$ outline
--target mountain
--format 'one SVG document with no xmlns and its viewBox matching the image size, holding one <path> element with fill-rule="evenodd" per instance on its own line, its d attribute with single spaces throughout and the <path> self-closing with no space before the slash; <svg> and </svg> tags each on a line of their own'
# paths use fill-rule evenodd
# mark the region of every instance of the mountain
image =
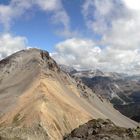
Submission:
<svg viewBox="0 0 140 140">
<path fill-rule="evenodd" d="M 128 78 L 120 77 L 116 79 L 116 78 L 100 76 L 96 76 L 91 78 L 85 77 L 83 77 L 81 78 L 83 82 L 84 83 L 89 87 L 98 95 L 99 95 L 104 98 L 110 100 L 111 103 L 113 103 L 114 107 L 120 111 L 120 112 L 129 117 L 139 122 L 140 120 L 140 110 L 139 112 L 140 106 L 140 81 L 135 79 L 135 80 Z"/>
<path fill-rule="evenodd" d="M 115 108 L 125 115 L 136 121 L 140 122 L 140 76 L 138 75 L 134 75 L 130 76 L 126 74 L 122 74 L 113 72 L 103 72 L 99 70 L 86 70 L 82 71 L 75 71 L 75 73 L 71 73 L 72 77 L 74 77 L 82 80 L 82 82 L 90 88 L 94 92 L 99 96 L 110 101 L 114 106 Z"/>
<path fill-rule="evenodd" d="M 72 67 L 64 65 L 62 65 L 60 64 L 59 66 L 62 71 L 70 74 L 77 73 L 78 71 Z"/>
<path fill-rule="evenodd" d="M 48 52 L 43 50 L 35 49 L 27 49 L 16 53 L 0 61 L 0 139 L 5 140 L 59 140 L 63 139 L 63 136 L 71 132 L 75 128 L 84 123 L 92 119 L 97 119 L 99 118 L 112 120 L 116 125 L 124 127 L 136 127 L 138 124 L 124 116 L 113 108 L 111 104 L 105 100 L 97 96 L 86 86 L 78 79 L 76 80 L 70 77 L 68 73 L 62 71 L 55 61 L 50 57 Z"/>
</svg>

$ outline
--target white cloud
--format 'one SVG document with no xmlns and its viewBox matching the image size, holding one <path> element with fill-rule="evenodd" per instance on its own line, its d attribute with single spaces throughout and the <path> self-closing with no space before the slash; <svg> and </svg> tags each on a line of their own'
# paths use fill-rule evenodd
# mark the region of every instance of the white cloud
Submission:
<svg viewBox="0 0 140 140">
<path fill-rule="evenodd" d="M 25 13 L 25 11 L 31 7 L 31 2 L 29 2 L 26 0 L 20 1 L 22 0 L 11 0 L 10 4 L 8 5 L 2 5 L 1 3 L 0 8 L 0 23 L 3 24 L 6 30 L 9 30 L 11 23 L 14 19 L 20 16 Z"/>
<path fill-rule="evenodd" d="M 121 50 L 123 49 L 116 49 L 112 47 L 110 47 L 102 48 L 98 47 L 97 43 L 91 40 L 79 38 L 71 38 L 73 39 L 68 39 L 64 41 L 57 44 L 55 53 L 52 53 L 52 56 L 58 63 L 67 65 L 72 66 L 79 69 L 85 68 L 83 69 L 98 68 L 104 71 L 105 71 L 126 72 L 131 74 L 138 73 L 140 74 L 139 69 L 140 71 L 140 62 L 139 64 L 140 56 L 140 50 L 136 49 L 132 50 L 127 49 Z"/>
<path fill-rule="evenodd" d="M 100 54 L 100 50 L 101 51 L 99 47 L 95 45 L 93 41 L 84 39 L 73 38 L 71 39 L 66 40 L 63 42 L 61 42 L 56 45 L 56 52 L 52 54 L 52 55 L 58 63 L 59 63 L 76 67 L 77 68 L 84 68 L 95 67 L 95 64 L 96 66 L 98 60 L 97 59 L 96 57 Z"/>
<path fill-rule="evenodd" d="M 55 23 L 60 24 L 61 24 L 65 27 L 64 28 L 68 29 L 69 27 L 69 18 L 67 14 L 62 5 L 61 0 L 11 0 L 10 4 L 8 5 L 0 5 L 0 23 L 4 25 L 4 26 L 7 31 L 10 27 L 12 21 L 16 18 L 22 16 L 32 8 L 34 8 L 34 6 L 39 6 L 37 7 L 41 9 L 40 10 L 47 12 L 51 12 L 53 16 L 52 15 L 52 19 Z"/>
<path fill-rule="evenodd" d="M 95 32 L 99 34 L 104 34 L 104 33 L 109 31 L 112 25 L 112 22 L 117 20 L 120 19 L 126 19 L 130 17 L 129 12 L 124 6 L 122 1 L 120 0 L 85 0 L 85 4 L 84 2 L 82 12 L 85 19 L 86 24 L 88 28 Z"/>
<path fill-rule="evenodd" d="M 105 47 L 101 52 L 98 58 L 98 65 L 103 69 L 114 71 L 135 73 L 138 72 L 139 74 L 140 67 L 139 63 L 140 57 L 140 38 L 139 40 L 140 34 L 140 5 L 138 0 L 85 0 L 82 11 L 85 19 L 85 22 L 88 28 L 94 32 L 92 33 L 96 33 L 102 36 L 101 40 L 97 44 L 97 41 L 95 44 L 100 46 L 100 45 Z"/>
<path fill-rule="evenodd" d="M 125 3 L 128 8 L 135 10 L 140 10 L 140 1 L 138 0 L 124 0 Z"/>
<path fill-rule="evenodd" d="M 16 52 L 20 50 L 26 49 L 28 47 L 27 44 L 27 39 L 25 37 L 17 36 L 13 36 L 9 34 L 2 34 L 4 35 L 0 35 L 0 59 L 4 58 L 9 55 L 11 55 L 11 54 Z"/>
<path fill-rule="evenodd" d="M 102 44 L 105 46 L 112 46 L 113 48 L 126 49 L 136 49 L 140 47 L 140 38 L 139 40 L 140 32 L 140 11 L 139 1 L 137 0 L 90 0 L 86 0 L 83 6 L 83 14 L 85 18 L 85 22 L 86 22 L 88 27 L 94 32 L 98 33 L 99 34 L 103 37 L 102 40 Z M 134 9 L 138 9 L 139 6 L 139 10 L 132 10 Z M 131 5 L 132 7 L 128 6 Z M 138 7 L 135 6 L 138 5 Z"/>
</svg>

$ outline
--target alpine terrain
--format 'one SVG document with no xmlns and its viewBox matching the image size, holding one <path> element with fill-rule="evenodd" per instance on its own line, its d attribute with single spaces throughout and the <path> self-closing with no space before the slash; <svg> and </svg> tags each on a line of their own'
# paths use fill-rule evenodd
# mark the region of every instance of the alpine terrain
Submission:
<svg viewBox="0 0 140 140">
<path fill-rule="evenodd" d="M 35 49 L 31 49 L 23 50 L 16 53 L 0 61 L 0 139 L 5 140 L 60 140 L 74 129 L 87 122 L 93 119 L 110 119 L 113 123 L 115 125 L 126 128 L 136 128 L 139 124 L 124 116 L 118 111 L 114 109 L 111 103 L 106 100 L 99 97 L 90 89 L 86 86 L 79 80 L 75 80 L 74 78 L 70 77 L 68 73 L 62 71 L 54 60 L 50 57 L 48 52 L 43 50 Z"/>
<path fill-rule="evenodd" d="M 70 75 L 76 79 L 79 79 L 93 91 L 96 95 L 109 101 L 113 104 L 115 108 L 121 112 L 123 114 L 138 122 L 140 122 L 140 75 L 130 75 L 121 73 L 109 72 L 103 72 L 97 69 L 98 70 L 86 70 L 80 71 L 70 68 L 72 67 L 64 66 L 64 65 L 60 67 L 62 70 L 70 73 Z"/>
</svg>

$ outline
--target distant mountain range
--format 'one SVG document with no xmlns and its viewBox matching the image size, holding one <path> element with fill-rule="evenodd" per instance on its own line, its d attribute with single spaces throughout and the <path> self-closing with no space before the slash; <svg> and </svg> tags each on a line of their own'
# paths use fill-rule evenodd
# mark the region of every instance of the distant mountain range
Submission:
<svg viewBox="0 0 140 140">
<path fill-rule="evenodd" d="M 69 72 L 71 76 L 77 78 L 81 79 L 83 83 L 89 87 L 95 93 L 99 96 L 110 101 L 114 106 L 117 109 L 122 113 L 127 116 L 139 122 L 140 120 L 140 75 L 131 75 L 131 76 L 126 74 L 113 72 L 103 72 L 97 69 L 93 70 L 89 70 L 79 71 L 67 66 L 66 68 L 64 65 L 62 66 L 64 67 L 60 67 L 64 70 L 63 71 Z"/>
</svg>

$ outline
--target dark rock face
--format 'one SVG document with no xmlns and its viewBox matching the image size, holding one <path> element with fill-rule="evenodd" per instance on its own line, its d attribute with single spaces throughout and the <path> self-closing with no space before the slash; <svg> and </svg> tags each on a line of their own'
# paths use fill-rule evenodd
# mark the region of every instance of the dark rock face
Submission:
<svg viewBox="0 0 140 140">
<path fill-rule="evenodd" d="M 88 122 L 87 123 L 80 126 L 72 131 L 71 134 L 68 135 L 64 137 L 64 140 L 139 140 L 140 138 L 140 130 L 139 128 L 135 129 L 127 129 L 119 127 L 118 127 L 113 123 L 109 120 L 105 120 L 99 119 L 97 120 L 92 120 Z"/>
<path fill-rule="evenodd" d="M 118 110 L 123 114 L 124 114 L 129 117 L 133 120 L 138 121 L 136 122 L 140 122 L 140 103 L 135 103 L 137 102 L 133 103 L 132 103 L 124 105 L 115 105 L 114 107 Z"/>
<path fill-rule="evenodd" d="M 40 50 L 40 54 L 42 59 L 47 65 L 47 67 L 51 70 L 56 71 L 60 71 L 60 69 L 55 61 L 52 59 L 47 51 Z"/>
<path fill-rule="evenodd" d="M 139 80 L 133 80 L 129 78 L 124 78 L 114 79 L 110 77 L 102 77 L 96 76 L 92 78 L 84 77 L 81 78 L 84 84 L 88 86 L 90 88 L 98 95 L 99 95 L 104 98 L 110 100 L 111 103 L 113 104 L 115 108 L 128 117 L 129 117 L 134 120 L 140 122 L 140 93 L 139 95 L 140 91 Z"/>
<path fill-rule="evenodd" d="M 49 55 L 50 54 L 46 51 L 40 51 L 41 58 L 44 60 L 46 60 L 50 58 Z"/>
</svg>

